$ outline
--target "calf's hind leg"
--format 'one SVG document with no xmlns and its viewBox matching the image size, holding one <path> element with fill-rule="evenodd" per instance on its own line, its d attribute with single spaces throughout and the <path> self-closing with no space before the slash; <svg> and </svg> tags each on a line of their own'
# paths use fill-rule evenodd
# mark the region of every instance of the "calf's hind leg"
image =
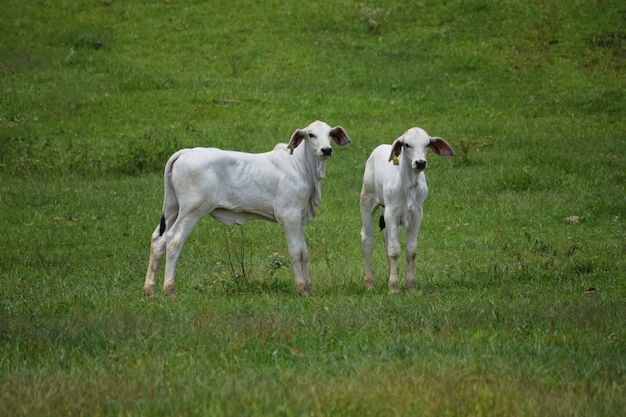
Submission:
<svg viewBox="0 0 626 417">
<path fill-rule="evenodd" d="M 361 236 L 362 248 L 362 252 L 364 259 L 365 270 L 364 279 L 364 284 L 368 290 L 374 290 L 374 279 L 371 267 L 371 259 L 374 247 L 375 233 L 373 221 L 376 205 L 362 193 L 360 208 L 362 223 Z"/>
<path fill-rule="evenodd" d="M 185 243 L 201 217 L 195 214 L 180 215 L 172 226 L 170 230 L 165 233 L 166 242 L 166 260 L 164 284 L 163 288 L 166 296 L 173 298 L 175 297 L 175 279 L 177 262 Z"/>
<path fill-rule="evenodd" d="M 165 253 L 166 245 L 166 239 L 164 235 L 165 225 L 165 220 L 163 215 L 159 224 L 153 233 L 151 237 L 150 254 L 148 266 L 144 283 L 144 296 L 153 297 L 155 293 L 155 284 L 156 276 L 161 261 Z"/>
</svg>

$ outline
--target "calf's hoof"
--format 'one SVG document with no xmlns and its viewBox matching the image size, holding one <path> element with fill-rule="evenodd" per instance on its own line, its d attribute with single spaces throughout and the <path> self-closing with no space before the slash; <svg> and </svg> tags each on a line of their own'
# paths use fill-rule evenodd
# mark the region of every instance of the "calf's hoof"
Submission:
<svg viewBox="0 0 626 417">
<path fill-rule="evenodd" d="M 164 286 L 164 290 L 165 296 L 169 299 L 176 299 L 174 283 L 166 283 Z"/>
<path fill-rule="evenodd" d="M 296 286 L 297 291 L 299 295 L 305 297 L 312 296 L 313 294 L 313 288 L 311 283 L 307 283 L 298 283 Z"/>
<path fill-rule="evenodd" d="M 153 298 L 155 294 L 155 290 L 153 286 L 151 287 L 147 286 L 149 287 L 144 286 L 144 296 L 151 298 Z"/>
<path fill-rule="evenodd" d="M 390 295 L 399 294 L 400 292 L 399 284 L 396 282 L 392 283 L 389 283 L 389 293 Z"/>
</svg>

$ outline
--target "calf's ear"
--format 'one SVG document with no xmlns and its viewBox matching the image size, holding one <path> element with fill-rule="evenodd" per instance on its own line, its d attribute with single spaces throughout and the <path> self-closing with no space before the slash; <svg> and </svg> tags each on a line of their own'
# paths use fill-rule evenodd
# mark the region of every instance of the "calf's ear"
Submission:
<svg viewBox="0 0 626 417">
<path fill-rule="evenodd" d="M 301 129 L 297 129 L 292 135 L 290 140 L 288 144 L 288 148 L 290 149 L 290 154 L 293 154 L 293 150 L 307 137 L 307 135 L 305 131 Z"/>
<path fill-rule="evenodd" d="M 340 146 L 345 146 L 351 143 L 350 139 L 346 131 L 340 126 L 335 126 L 337 127 L 332 128 L 330 132 L 330 136 L 335 142 L 337 144 Z"/>
<path fill-rule="evenodd" d="M 438 137 L 431 137 L 429 147 L 434 154 L 441 156 L 454 157 L 455 153 L 451 146 L 442 138 Z"/>
<path fill-rule="evenodd" d="M 401 152 L 404 145 L 404 141 L 402 138 L 398 138 L 393 142 L 392 147 L 391 153 L 388 160 L 389 162 L 394 161 L 394 164 L 397 164 L 397 159 Z"/>
</svg>

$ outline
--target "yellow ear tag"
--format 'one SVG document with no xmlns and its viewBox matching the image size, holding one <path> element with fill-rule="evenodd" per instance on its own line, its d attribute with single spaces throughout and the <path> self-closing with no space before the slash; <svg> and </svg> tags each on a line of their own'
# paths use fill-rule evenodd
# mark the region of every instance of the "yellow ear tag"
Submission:
<svg viewBox="0 0 626 417">
<path fill-rule="evenodd" d="M 294 145 L 293 141 L 291 142 L 290 143 L 289 147 L 290 151 L 290 155 L 292 155 L 294 151 Z"/>
<path fill-rule="evenodd" d="M 399 161 L 397 155 L 394 154 L 393 157 L 393 165 L 397 166 L 399 165 Z"/>
</svg>

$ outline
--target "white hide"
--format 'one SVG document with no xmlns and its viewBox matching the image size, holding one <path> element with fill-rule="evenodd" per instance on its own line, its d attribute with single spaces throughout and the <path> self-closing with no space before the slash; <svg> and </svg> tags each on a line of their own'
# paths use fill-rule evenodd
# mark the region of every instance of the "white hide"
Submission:
<svg viewBox="0 0 626 417">
<path fill-rule="evenodd" d="M 225 225 L 242 224 L 248 220 L 261 219 L 282 224 L 292 262 L 297 290 L 302 295 L 312 294 L 312 286 L 307 269 L 308 254 L 302 227 L 313 219 L 321 198 L 321 183 L 325 175 L 326 160 L 332 155 L 331 139 L 342 147 L 351 142 L 344 129 L 339 126 L 332 128 L 324 122 L 316 121 L 305 128 L 296 130 L 288 144 L 279 144 L 270 152 L 254 154 L 209 148 L 182 149 L 171 156 L 166 165 L 164 175 L 165 193 L 162 220 L 152 235 L 150 258 L 144 286 L 144 294 L 154 296 L 155 277 L 162 257 L 166 256 L 164 290 L 167 296 L 174 296 L 176 264 L 184 243 L 200 219 L 208 214 Z"/>
<path fill-rule="evenodd" d="M 389 263 L 389 293 L 399 293 L 397 265 L 401 250 L 398 238 L 401 226 L 406 229 L 406 255 L 407 259 L 406 286 L 409 291 L 414 291 L 416 287 L 414 271 L 414 260 L 416 255 L 417 239 L 423 215 L 422 206 L 427 196 L 428 192 L 424 170 L 427 165 L 426 158 L 427 150 L 431 149 L 436 155 L 454 157 L 454 151 L 444 139 L 437 137 L 431 137 L 422 129 L 415 127 L 408 130 L 391 144 L 380 145 L 372 152 L 366 164 L 360 200 L 361 215 L 363 224 L 361 232 L 363 253 L 365 262 L 365 284 L 368 289 L 374 289 L 374 282 L 371 267 L 371 258 L 373 251 L 375 230 L 374 225 L 374 215 L 376 208 L 381 207 L 381 226 L 386 227 L 385 238 L 385 247 Z"/>
</svg>

